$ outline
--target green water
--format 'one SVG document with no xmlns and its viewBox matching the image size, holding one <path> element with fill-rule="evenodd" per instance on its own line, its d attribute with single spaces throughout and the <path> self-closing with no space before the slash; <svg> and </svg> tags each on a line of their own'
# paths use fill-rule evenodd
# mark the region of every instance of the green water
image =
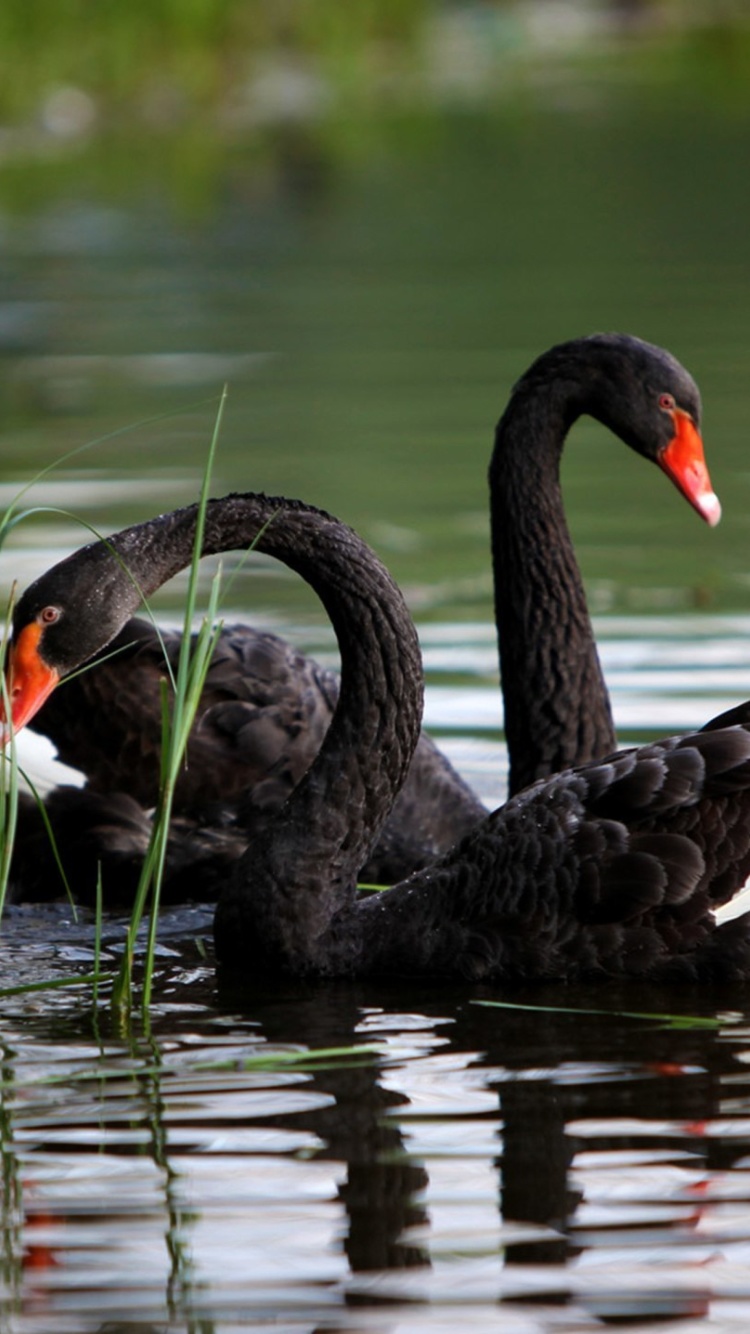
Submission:
<svg viewBox="0 0 750 1334">
<path fill-rule="evenodd" d="M 323 144 L 303 137 L 262 171 L 236 144 L 218 152 L 198 198 L 189 197 L 170 139 L 144 145 L 141 173 L 138 143 L 96 144 L 57 164 L 33 161 L 6 173 L 10 189 L 0 273 L 5 294 L 2 393 L 4 433 L 1 481 L 23 481 L 65 450 L 162 412 L 176 414 L 96 446 L 76 463 L 112 485 L 84 514 L 104 530 L 186 499 L 168 480 L 196 477 L 211 431 L 221 382 L 229 380 L 230 394 L 215 486 L 297 494 L 345 517 L 377 546 L 423 617 L 490 617 L 485 476 L 494 427 L 511 384 L 537 353 L 558 340 L 604 328 L 630 331 L 671 348 L 697 377 L 704 396 L 706 452 L 726 516 L 718 532 L 708 532 L 665 481 L 589 421 L 576 426 L 564 467 L 567 509 L 594 605 L 601 610 L 746 609 L 748 600 L 747 472 L 750 275 L 747 235 L 750 186 L 746 168 L 750 115 L 604 105 L 595 112 L 412 118 L 384 147 L 345 166 L 326 158 Z M 311 606 L 293 582 L 262 580 L 257 589 L 258 604 Z M 152 476 L 168 470 L 153 503 L 116 486 L 119 478 Z M 162 363 L 161 354 L 214 354 L 216 361 Z M 42 526 L 26 542 L 45 543 Z"/>
</svg>

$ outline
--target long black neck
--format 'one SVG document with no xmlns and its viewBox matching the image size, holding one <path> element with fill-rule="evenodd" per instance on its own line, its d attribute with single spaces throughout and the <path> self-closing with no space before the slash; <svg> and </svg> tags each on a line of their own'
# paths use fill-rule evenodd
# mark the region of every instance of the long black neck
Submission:
<svg viewBox="0 0 750 1334">
<path fill-rule="evenodd" d="M 522 379 L 499 423 L 490 471 L 492 545 L 496 610 L 506 735 L 510 759 L 509 789 L 512 794 L 535 780 L 614 749 L 615 737 L 608 696 L 599 661 L 581 577 L 564 514 L 559 474 L 561 453 L 569 427 L 582 412 L 591 410 L 581 383 L 574 374 L 560 375 L 536 375 Z"/>
<path fill-rule="evenodd" d="M 206 555 L 250 546 L 279 559 L 301 575 L 319 595 L 330 616 L 340 647 L 342 674 L 338 708 L 315 763 L 262 837 L 252 843 L 239 868 L 236 884 L 223 898 L 216 926 L 219 951 L 227 954 L 236 933 L 242 937 L 247 957 L 249 940 L 257 938 L 266 968 L 276 953 L 294 970 L 298 959 L 315 960 L 317 942 L 329 928 L 333 915 L 353 898 L 358 867 L 362 864 L 403 783 L 419 734 L 422 705 L 422 666 L 416 632 L 399 590 L 372 551 L 349 528 L 327 515 L 297 502 L 250 494 L 209 502 L 202 553 Z M 146 596 L 190 562 L 195 534 L 196 510 L 194 506 L 118 534 L 108 544 Z"/>
</svg>

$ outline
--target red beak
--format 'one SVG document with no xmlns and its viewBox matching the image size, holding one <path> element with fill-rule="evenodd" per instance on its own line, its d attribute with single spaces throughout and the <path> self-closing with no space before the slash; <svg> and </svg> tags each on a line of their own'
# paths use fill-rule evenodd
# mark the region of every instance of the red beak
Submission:
<svg viewBox="0 0 750 1334">
<path fill-rule="evenodd" d="M 721 505 L 712 487 L 705 459 L 702 438 L 689 414 L 676 407 L 671 413 L 676 433 L 656 460 L 681 492 L 710 526 L 715 526 L 721 518 Z"/>
<path fill-rule="evenodd" d="M 12 731 L 17 732 L 28 722 L 41 707 L 59 681 L 59 674 L 44 662 L 39 653 L 38 646 L 43 628 L 33 621 L 23 629 L 16 640 L 11 644 L 6 672 L 6 683 L 11 715 Z M 3 727 L 0 737 L 0 744 L 4 746 L 10 738 L 10 729 Z M 4 702 L 0 701 L 0 722 L 6 722 Z"/>
</svg>

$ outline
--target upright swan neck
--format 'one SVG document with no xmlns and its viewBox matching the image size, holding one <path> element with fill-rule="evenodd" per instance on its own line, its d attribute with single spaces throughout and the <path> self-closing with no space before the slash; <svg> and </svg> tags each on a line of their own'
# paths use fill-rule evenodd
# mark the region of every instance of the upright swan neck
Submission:
<svg viewBox="0 0 750 1334">
<path fill-rule="evenodd" d="M 498 425 L 490 473 L 492 552 L 501 677 L 510 768 L 509 784 L 511 795 L 536 779 L 615 748 L 615 738 L 608 697 L 598 658 L 583 585 L 565 517 L 559 475 L 561 454 L 568 430 L 579 415 L 592 409 L 581 384 L 574 375 L 522 379 Z"/>
</svg>

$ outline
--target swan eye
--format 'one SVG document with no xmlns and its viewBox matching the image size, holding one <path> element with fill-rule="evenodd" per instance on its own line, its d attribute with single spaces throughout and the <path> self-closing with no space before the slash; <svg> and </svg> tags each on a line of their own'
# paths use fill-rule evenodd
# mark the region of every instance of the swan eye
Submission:
<svg viewBox="0 0 750 1334">
<path fill-rule="evenodd" d="M 41 623 L 45 625 L 53 624 L 60 619 L 62 612 L 60 608 L 52 605 L 43 608 L 40 612 L 38 618 Z"/>
<path fill-rule="evenodd" d="M 673 411 L 677 405 L 674 398 L 670 393 L 664 393 L 659 396 L 658 404 L 661 409 L 667 411 Z"/>
</svg>

